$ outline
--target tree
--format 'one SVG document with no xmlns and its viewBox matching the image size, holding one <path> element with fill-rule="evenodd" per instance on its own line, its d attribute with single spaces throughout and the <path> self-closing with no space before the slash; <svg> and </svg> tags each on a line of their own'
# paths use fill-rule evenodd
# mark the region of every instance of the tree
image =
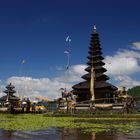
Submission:
<svg viewBox="0 0 140 140">
<path fill-rule="evenodd" d="M 136 86 L 130 89 L 128 89 L 127 93 L 129 94 L 127 95 L 131 95 L 135 100 L 140 100 L 140 86 Z"/>
</svg>

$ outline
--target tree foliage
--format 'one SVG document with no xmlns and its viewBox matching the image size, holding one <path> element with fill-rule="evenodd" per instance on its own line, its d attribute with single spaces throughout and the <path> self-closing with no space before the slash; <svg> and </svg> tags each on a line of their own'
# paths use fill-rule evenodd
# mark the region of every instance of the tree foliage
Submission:
<svg viewBox="0 0 140 140">
<path fill-rule="evenodd" d="M 136 86 L 130 89 L 128 89 L 127 93 L 129 94 L 127 95 L 131 95 L 135 100 L 140 100 L 140 86 Z"/>
</svg>

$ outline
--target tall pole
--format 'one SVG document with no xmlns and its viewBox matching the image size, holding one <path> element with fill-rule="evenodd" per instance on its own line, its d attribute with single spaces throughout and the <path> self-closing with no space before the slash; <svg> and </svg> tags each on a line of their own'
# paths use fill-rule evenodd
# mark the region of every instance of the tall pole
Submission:
<svg viewBox="0 0 140 140">
<path fill-rule="evenodd" d="M 69 70 L 70 64 L 70 45 L 69 45 L 71 41 L 71 39 L 69 35 L 68 35 L 65 40 L 67 44 L 67 49 L 64 53 L 68 54 L 67 55 L 67 62 L 66 71 Z M 66 95 L 66 99 L 67 109 L 67 113 L 69 110 L 68 99 L 68 95 Z M 68 94 L 68 92 L 65 93 Z M 66 91 L 66 88 L 65 89 Z"/>
<path fill-rule="evenodd" d="M 68 70 L 70 65 L 70 45 L 69 45 L 71 41 L 71 39 L 69 35 L 68 35 L 65 40 L 66 42 L 67 48 L 65 52 L 63 53 L 67 54 L 67 63 L 66 70 Z"/>
<path fill-rule="evenodd" d="M 94 101 L 95 99 L 94 86 L 94 69 L 92 64 L 91 70 L 91 74 L 90 87 L 91 100 Z"/>
<path fill-rule="evenodd" d="M 91 100 L 94 101 L 95 101 L 95 96 L 94 87 L 95 89 L 94 84 L 95 86 L 94 79 L 95 74 L 94 76 L 95 72 L 94 74 L 93 61 L 93 49 L 92 51 L 92 55 L 91 59 L 92 57 L 91 62 L 91 74 L 90 87 Z M 94 31 L 92 32 L 96 33 L 96 26 L 94 24 Z"/>
<path fill-rule="evenodd" d="M 19 77 L 23 78 L 22 77 L 22 72 L 23 66 L 26 62 L 27 61 L 23 59 L 20 63 L 19 72 Z M 17 92 L 17 96 L 22 99 L 22 97 L 19 93 L 19 88 L 18 86 Z M 23 84 L 23 86 L 24 86 L 24 85 Z"/>
<path fill-rule="evenodd" d="M 19 73 L 19 77 L 23 76 L 22 75 L 22 70 L 23 66 L 26 62 L 27 61 L 23 60 L 20 62 Z"/>
</svg>

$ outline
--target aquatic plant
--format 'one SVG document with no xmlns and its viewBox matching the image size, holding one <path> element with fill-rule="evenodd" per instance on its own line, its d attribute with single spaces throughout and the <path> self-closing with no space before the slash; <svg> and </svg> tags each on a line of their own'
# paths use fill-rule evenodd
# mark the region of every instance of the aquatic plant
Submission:
<svg viewBox="0 0 140 140">
<path fill-rule="evenodd" d="M 116 129 L 119 131 L 127 132 L 132 131 L 138 127 L 140 127 L 140 117 L 133 115 L 127 115 L 120 117 L 115 116 L 107 117 L 86 117 L 88 118 L 80 117 L 57 117 L 49 116 L 41 114 L 20 114 L 16 115 L 6 114 L 0 114 L 0 127 L 1 129 L 10 130 L 24 130 L 28 131 L 28 130 L 32 131 L 39 130 L 44 130 L 48 128 L 49 127 L 53 127 L 70 128 L 74 128 L 81 129 L 85 132 L 90 132 L 88 131 L 94 132 L 107 131 Z"/>
</svg>

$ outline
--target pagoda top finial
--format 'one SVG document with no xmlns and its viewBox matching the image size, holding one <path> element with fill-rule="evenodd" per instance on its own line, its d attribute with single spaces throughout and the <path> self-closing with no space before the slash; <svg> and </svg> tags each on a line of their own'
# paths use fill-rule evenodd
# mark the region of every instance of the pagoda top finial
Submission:
<svg viewBox="0 0 140 140">
<path fill-rule="evenodd" d="M 93 32 L 96 33 L 96 25 L 94 23 L 94 28 Z"/>
</svg>

